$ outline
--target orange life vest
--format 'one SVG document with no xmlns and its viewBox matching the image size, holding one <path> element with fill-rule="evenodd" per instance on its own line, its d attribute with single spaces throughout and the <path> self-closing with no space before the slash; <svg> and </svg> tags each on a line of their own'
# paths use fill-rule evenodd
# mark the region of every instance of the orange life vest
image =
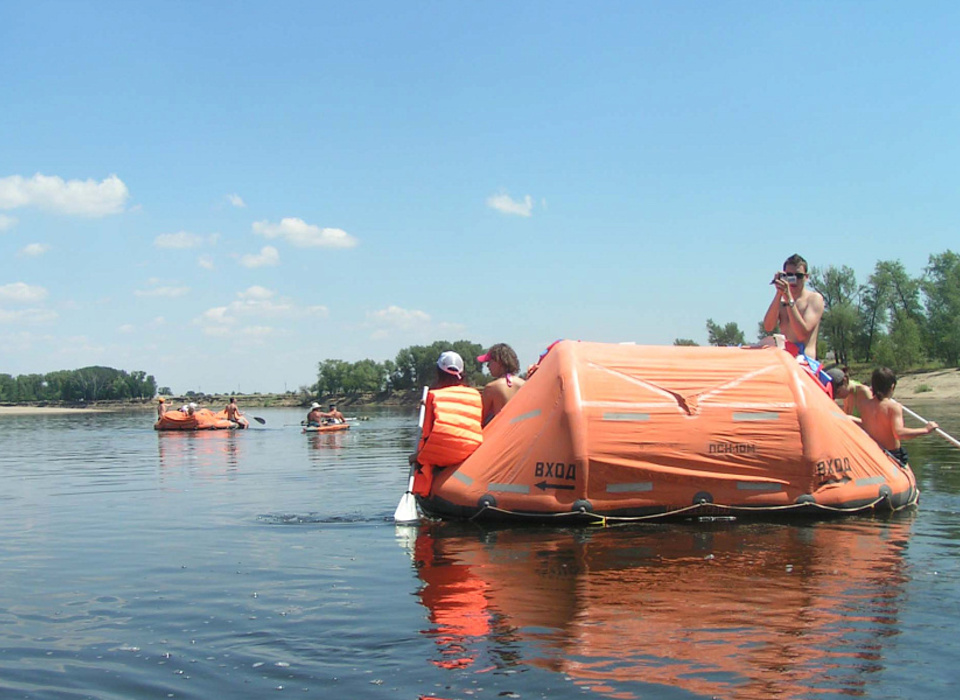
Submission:
<svg viewBox="0 0 960 700">
<path fill-rule="evenodd" d="M 460 464 L 476 450 L 482 442 L 483 438 L 481 422 L 482 402 L 479 391 L 473 388 L 461 386 L 453 386 L 429 391 L 427 398 L 423 435 L 418 446 L 418 462 L 421 466 L 416 475 L 413 493 L 420 495 L 427 495 L 432 484 L 433 468 Z"/>
</svg>

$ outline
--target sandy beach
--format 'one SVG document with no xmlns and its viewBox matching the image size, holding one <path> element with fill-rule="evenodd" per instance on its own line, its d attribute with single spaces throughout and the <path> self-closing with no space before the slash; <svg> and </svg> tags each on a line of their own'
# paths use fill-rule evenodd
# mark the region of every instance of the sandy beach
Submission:
<svg viewBox="0 0 960 700">
<path fill-rule="evenodd" d="M 115 408 L 100 408 L 96 407 L 80 408 L 59 407 L 43 406 L 45 407 L 33 406 L 15 406 L 0 406 L 0 415 L 21 415 L 44 414 L 70 414 L 99 413 L 115 411 Z"/>
</svg>

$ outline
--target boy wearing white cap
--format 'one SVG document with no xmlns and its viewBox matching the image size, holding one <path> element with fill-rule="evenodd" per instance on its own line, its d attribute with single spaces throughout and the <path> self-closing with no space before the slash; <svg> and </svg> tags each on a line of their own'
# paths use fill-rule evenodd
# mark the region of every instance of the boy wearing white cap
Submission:
<svg viewBox="0 0 960 700">
<path fill-rule="evenodd" d="M 480 393 L 475 389 L 466 385 L 464 377 L 464 363 L 459 354 L 452 351 L 445 351 L 438 357 L 436 382 L 427 395 L 423 427 L 417 449 L 409 458 L 410 464 L 419 464 L 415 475 L 413 493 L 422 496 L 429 495 L 435 469 L 460 464 L 476 450 L 482 442 L 481 414 L 482 408 Z"/>
</svg>

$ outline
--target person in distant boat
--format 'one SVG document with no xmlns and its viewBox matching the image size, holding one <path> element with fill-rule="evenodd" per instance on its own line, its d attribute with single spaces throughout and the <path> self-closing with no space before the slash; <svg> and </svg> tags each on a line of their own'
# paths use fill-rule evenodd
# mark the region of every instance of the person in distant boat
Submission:
<svg viewBox="0 0 960 700">
<path fill-rule="evenodd" d="M 235 397 L 231 397 L 229 402 L 224 410 L 227 419 L 242 427 L 246 427 L 250 424 L 239 409 Z"/>
<path fill-rule="evenodd" d="M 166 405 L 164 397 L 158 397 L 157 414 L 158 420 L 162 418 L 166 411 Z"/>
<path fill-rule="evenodd" d="M 842 400 L 844 413 L 851 416 L 856 422 L 860 423 L 860 406 L 862 402 L 874 398 L 871 389 L 865 385 L 850 378 L 847 367 L 835 367 L 825 371 L 830 377 L 833 390 L 833 396 L 835 400 Z"/>
<path fill-rule="evenodd" d="M 487 364 L 489 372 L 494 379 L 485 385 L 481 392 L 482 402 L 482 423 L 485 427 L 503 408 L 506 404 L 524 384 L 524 379 L 516 375 L 519 371 L 519 362 L 515 351 L 508 345 L 504 343 L 499 343 L 490 347 L 486 353 L 477 357 L 478 362 Z"/>
<path fill-rule="evenodd" d="M 908 464 L 908 454 L 901 444 L 901 440 L 909 439 L 931 433 L 939 427 L 936 422 L 927 422 L 923 428 L 906 428 L 903 423 L 903 410 L 900 404 L 892 399 L 897 381 L 895 373 L 889 368 L 883 367 L 874 370 L 871 378 L 872 398 L 861 403 L 861 426 L 876 442 L 893 456 L 904 466 Z"/>
<path fill-rule="evenodd" d="M 782 271 L 778 271 L 771 282 L 775 287 L 775 292 L 763 320 L 764 331 L 772 334 L 778 327 L 785 340 L 795 345 L 798 352 L 793 352 L 815 360 L 817 356 L 817 343 L 819 327 L 824 310 L 824 300 L 821 294 L 805 287 L 806 281 L 809 277 L 807 261 L 798 254 L 793 254 L 784 262 Z"/>
<path fill-rule="evenodd" d="M 310 410 L 307 415 L 306 424 L 309 427 L 319 427 L 322 423 L 324 414 L 319 403 L 313 402 L 310 407 Z"/>
<path fill-rule="evenodd" d="M 327 424 L 334 424 L 346 422 L 342 413 L 338 411 L 335 403 L 329 403 L 329 411 L 320 413 L 324 423 Z"/>
<path fill-rule="evenodd" d="M 436 382 L 427 394 L 423 426 L 417 450 L 409 456 L 408 463 L 417 465 L 412 493 L 423 496 L 429 495 L 436 469 L 460 464 L 479 447 L 483 439 L 481 420 L 482 414 L 482 400 L 478 390 L 467 385 L 464 375 L 464 364 L 460 355 L 452 351 L 445 351 L 438 357 Z"/>
</svg>

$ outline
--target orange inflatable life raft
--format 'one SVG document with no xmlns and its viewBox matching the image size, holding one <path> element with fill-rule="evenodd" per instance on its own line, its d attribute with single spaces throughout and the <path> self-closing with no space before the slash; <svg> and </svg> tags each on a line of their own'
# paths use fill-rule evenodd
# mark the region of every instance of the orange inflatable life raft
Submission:
<svg viewBox="0 0 960 700">
<path fill-rule="evenodd" d="M 154 425 L 155 430 L 191 431 L 202 430 L 237 429 L 247 428 L 249 425 L 244 418 L 239 424 L 228 420 L 225 411 L 214 412 L 208 409 L 196 409 L 192 416 L 177 410 L 168 410 Z"/>
<path fill-rule="evenodd" d="M 430 494 L 417 499 L 424 514 L 439 518 L 558 521 L 636 520 L 721 515 L 842 514 L 874 509 L 895 510 L 916 504 L 919 493 L 911 468 L 901 466 L 852 421 L 792 356 L 776 348 L 645 346 L 561 341 L 542 360 L 535 374 L 484 430 L 483 444 L 460 465 L 437 470 Z"/>
</svg>

